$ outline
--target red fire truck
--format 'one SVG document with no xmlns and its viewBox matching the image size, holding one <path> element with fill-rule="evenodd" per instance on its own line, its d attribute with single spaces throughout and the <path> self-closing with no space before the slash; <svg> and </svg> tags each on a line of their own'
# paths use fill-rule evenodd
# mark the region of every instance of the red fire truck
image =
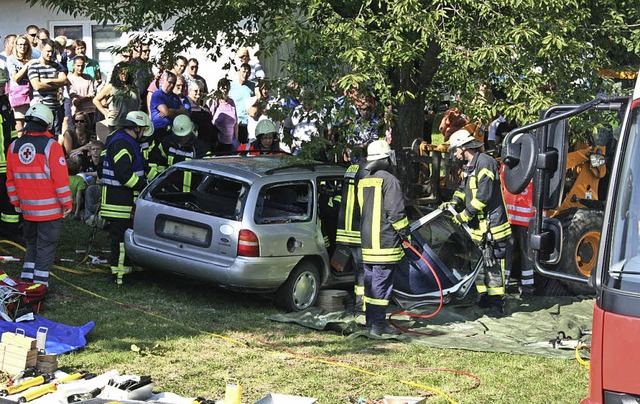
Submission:
<svg viewBox="0 0 640 404">
<path fill-rule="evenodd" d="M 600 96 L 587 103 L 579 105 L 558 105 L 544 112 L 539 121 L 514 130 L 507 136 L 502 156 L 505 164 L 505 184 L 511 193 L 520 193 L 533 179 L 535 212 L 530 239 L 536 270 L 543 275 L 565 281 L 587 283 L 597 291 L 593 317 L 589 396 L 583 400 L 583 404 L 608 403 L 640 403 L 640 345 L 636 339 L 640 337 L 640 81 L 637 81 L 632 97 L 616 97 Z M 600 111 L 618 111 L 619 122 L 616 151 L 610 166 L 611 173 L 597 264 L 589 279 L 558 271 L 555 265 L 559 262 L 563 243 L 563 228 L 557 219 L 545 217 L 543 211 L 557 208 L 562 197 L 565 179 L 564 170 L 568 148 L 568 119 L 578 119 L 583 113 L 596 113 Z"/>
</svg>

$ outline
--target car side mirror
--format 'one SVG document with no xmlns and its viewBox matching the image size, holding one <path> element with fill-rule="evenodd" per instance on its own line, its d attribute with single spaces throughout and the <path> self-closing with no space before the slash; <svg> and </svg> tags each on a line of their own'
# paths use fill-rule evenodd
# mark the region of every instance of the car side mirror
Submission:
<svg viewBox="0 0 640 404">
<path fill-rule="evenodd" d="M 539 252 L 539 258 L 542 263 L 549 264 L 557 264 L 560 260 L 562 249 L 562 224 L 558 219 L 552 218 L 543 218 L 542 225 L 542 229 L 540 233 L 533 233 L 530 237 L 530 243 L 531 249 Z"/>
</svg>

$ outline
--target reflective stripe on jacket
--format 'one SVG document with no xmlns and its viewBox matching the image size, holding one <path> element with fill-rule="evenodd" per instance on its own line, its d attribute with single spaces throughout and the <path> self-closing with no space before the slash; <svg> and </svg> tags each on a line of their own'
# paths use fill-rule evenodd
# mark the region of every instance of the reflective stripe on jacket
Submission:
<svg viewBox="0 0 640 404">
<path fill-rule="evenodd" d="M 101 216 L 110 218 L 130 219 L 135 198 L 139 192 L 146 184 L 144 173 L 145 164 L 139 144 L 126 132 L 119 130 L 107 139 L 102 169 L 102 185 Z"/>
<path fill-rule="evenodd" d="M 336 236 L 336 244 L 361 246 L 360 221 L 360 207 L 358 203 L 357 192 L 358 181 L 365 175 L 366 171 L 364 168 L 365 162 L 361 162 L 363 163 L 350 165 L 345 172 L 342 187 L 341 203 L 338 216 Z"/>
<path fill-rule="evenodd" d="M 408 220 L 405 213 L 405 203 L 401 185 L 398 179 L 387 171 L 380 170 L 363 177 L 358 184 L 358 199 L 361 209 L 361 234 L 363 262 L 369 264 L 376 264 L 395 263 L 400 261 L 405 254 L 401 245 L 402 239 L 401 234 L 408 232 Z"/>
<path fill-rule="evenodd" d="M 62 146 L 55 141 L 49 133 L 37 133 L 29 132 L 11 143 L 7 156 L 7 192 L 11 203 L 21 209 L 24 219 L 32 221 L 48 221 L 62 218 L 64 210 L 72 209 L 72 199 L 69 184 L 69 176 Z"/>
<path fill-rule="evenodd" d="M 491 232 L 494 240 L 501 240 L 511 235 L 511 229 L 508 221 L 500 184 L 500 180 L 497 163 L 493 158 L 483 153 L 477 152 L 471 162 L 464 167 L 464 176 L 461 188 L 455 195 L 463 199 L 465 208 L 462 214 L 468 216 L 473 240 L 479 243 L 487 231 Z"/>
</svg>

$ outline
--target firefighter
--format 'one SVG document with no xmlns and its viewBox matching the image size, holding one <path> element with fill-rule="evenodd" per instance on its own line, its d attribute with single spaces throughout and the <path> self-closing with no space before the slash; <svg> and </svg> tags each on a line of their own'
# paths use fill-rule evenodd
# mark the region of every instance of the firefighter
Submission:
<svg viewBox="0 0 640 404">
<path fill-rule="evenodd" d="M 4 103 L 5 96 L 0 96 L 0 238 L 10 239 L 15 241 L 19 240 L 18 234 L 19 232 L 19 222 L 20 216 L 9 199 L 6 187 L 6 153 L 12 141 L 11 130 L 11 109 L 7 99 Z"/>
<path fill-rule="evenodd" d="M 62 226 L 62 218 L 67 216 L 72 210 L 72 200 L 67 166 L 62 147 L 48 131 L 54 121 L 54 116 L 49 108 L 41 104 L 35 104 L 28 109 L 25 115 L 24 134 L 10 145 L 7 155 L 6 185 L 10 201 L 17 210 L 22 212 L 23 220 L 23 228 L 26 245 L 25 257 L 21 276 L 23 280 L 48 286 L 49 273 L 52 268 Z"/>
<path fill-rule="evenodd" d="M 365 168 L 370 172 L 358 182 L 358 200 L 361 210 L 361 234 L 362 256 L 364 265 L 365 309 L 367 324 L 372 334 L 377 335 L 388 334 L 397 335 L 401 332 L 387 324 L 385 318 L 393 287 L 393 276 L 404 253 L 401 241 L 410 239 L 408 220 L 405 213 L 405 204 L 402 187 L 399 180 L 392 174 L 392 154 L 389 144 L 384 140 L 377 140 L 370 143 L 367 148 L 367 163 Z"/>
<path fill-rule="evenodd" d="M 338 214 L 338 218 L 336 234 L 336 244 L 348 247 L 352 263 L 355 267 L 355 273 L 356 277 L 354 286 L 355 300 L 355 304 L 354 308 L 356 312 L 363 312 L 365 308 L 364 303 L 364 269 L 362 261 L 361 236 L 360 229 L 360 210 L 357 198 L 358 181 L 365 176 L 367 172 L 365 168 L 366 162 L 365 158 L 353 158 L 354 161 L 346 170 L 342 184 L 341 202 Z"/>
<path fill-rule="evenodd" d="M 471 237 L 483 251 L 483 265 L 476 281 L 476 286 L 479 296 L 478 305 L 488 310 L 487 314 L 495 317 L 503 315 L 503 299 L 505 291 L 505 268 L 507 255 L 509 254 L 511 230 L 508 220 L 501 190 L 498 165 L 494 159 L 480 151 L 483 143 L 475 139 L 469 131 L 461 129 L 451 135 L 449 150 L 455 158 L 466 163 L 463 168 L 463 178 L 459 189 L 455 191 L 452 201 L 441 204 L 440 209 L 446 209 L 450 203 L 458 212 L 453 218 L 454 223 L 461 225 L 467 223 L 471 231 Z"/>
<path fill-rule="evenodd" d="M 144 173 L 145 163 L 139 143 L 142 138 L 150 136 L 153 130 L 149 117 L 142 111 L 132 111 L 127 114 L 125 119 L 118 122 L 118 129 L 107 138 L 101 167 L 102 179 L 101 217 L 109 221 L 110 249 L 110 259 L 111 271 L 116 277 L 117 284 L 122 284 L 122 279 L 125 274 L 131 273 L 132 269 L 126 256 L 124 248 L 124 234 L 130 223 L 135 199 L 147 183 Z"/>
<path fill-rule="evenodd" d="M 178 115 L 174 120 L 171 130 L 171 134 L 167 136 L 158 144 L 153 148 L 149 154 L 149 160 L 151 168 L 149 177 L 149 181 L 153 180 L 156 176 L 172 165 L 179 162 L 193 159 L 205 155 L 196 149 L 196 138 L 194 134 L 194 125 L 190 118 L 186 115 Z M 190 182 L 191 184 L 190 173 L 185 171 L 183 185 L 185 188 L 184 192 L 189 192 Z"/>
</svg>

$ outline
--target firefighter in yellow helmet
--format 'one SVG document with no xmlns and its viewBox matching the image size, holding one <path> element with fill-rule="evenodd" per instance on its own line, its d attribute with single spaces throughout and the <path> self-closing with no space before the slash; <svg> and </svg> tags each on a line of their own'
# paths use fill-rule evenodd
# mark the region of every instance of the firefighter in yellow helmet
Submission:
<svg viewBox="0 0 640 404">
<path fill-rule="evenodd" d="M 463 178 L 459 189 L 455 191 L 452 200 L 441 205 L 440 209 L 447 209 L 447 205 L 452 205 L 458 213 L 452 218 L 455 223 L 461 225 L 465 223 L 470 227 L 472 239 L 479 245 L 483 252 L 483 267 L 476 281 L 476 287 L 479 295 L 478 306 L 488 309 L 487 314 L 495 317 L 503 315 L 503 299 L 505 292 L 505 267 L 510 245 L 511 228 L 509 224 L 500 185 L 499 167 L 494 159 L 480 151 L 482 144 L 468 131 L 462 128 L 451 135 L 449 150 L 456 159 L 464 161 Z"/>
<path fill-rule="evenodd" d="M 392 174 L 393 155 L 388 143 L 384 140 L 376 140 L 369 144 L 367 150 L 367 164 L 365 168 L 370 172 L 358 182 L 358 199 L 361 209 L 361 232 L 362 258 L 364 265 L 364 295 L 366 320 L 372 334 L 377 335 L 387 334 L 398 335 L 400 331 L 390 326 L 386 321 L 386 310 L 392 293 L 394 272 L 404 254 L 402 243 L 403 239 L 409 239 L 409 224 L 405 212 L 405 202 L 402 187 L 399 180 Z"/>
</svg>

